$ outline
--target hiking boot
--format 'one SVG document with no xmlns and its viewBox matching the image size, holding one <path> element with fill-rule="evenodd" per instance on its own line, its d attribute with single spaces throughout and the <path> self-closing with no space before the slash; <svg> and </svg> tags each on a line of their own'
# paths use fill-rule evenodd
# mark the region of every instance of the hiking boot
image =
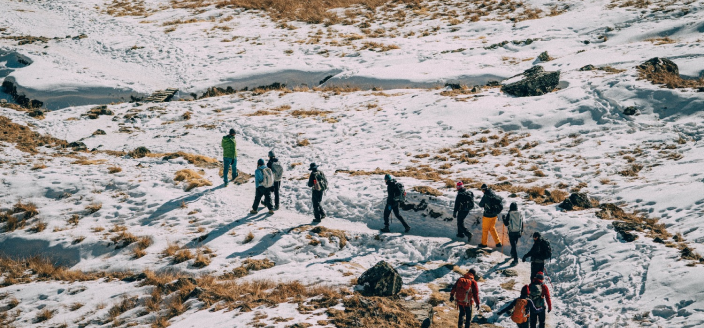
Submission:
<svg viewBox="0 0 704 328">
<path fill-rule="evenodd" d="M 321 221 L 322 220 L 317 218 L 312 221 L 314 223 L 320 223 Z"/>
<path fill-rule="evenodd" d="M 510 266 L 516 266 L 518 264 L 518 260 L 516 259 L 515 259 L 511 262 Z"/>
<path fill-rule="evenodd" d="M 248 213 L 253 214 L 257 214 L 258 212 L 259 211 L 252 209 L 254 210 L 252 210 Z"/>
<path fill-rule="evenodd" d="M 480 248 L 484 248 L 488 246 L 484 244 L 483 244 L 478 244 L 477 247 Z"/>
<path fill-rule="evenodd" d="M 277 204 L 274 208 L 274 212 L 275 211 L 279 210 L 279 206 Z"/>
<path fill-rule="evenodd" d="M 467 243 L 470 243 L 473 236 L 472 233 L 468 232 L 467 233 Z"/>
<path fill-rule="evenodd" d="M 228 186 L 228 182 L 224 182 L 224 187 L 227 187 Z"/>
<path fill-rule="evenodd" d="M 380 230 L 380 232 L 385 233 L 389 233 L 390 231 L 389 227 L 387 226 L 386 226 Z"/>
<path fill-rule="evenodd" d="M 502 247 L 502 243 L 498 243 L 494 246 L 496 247 L 499 248 L 497 247 Z"/>
<path fill-rule="evenodd" d="M 466 236 L 462 233 L 459 233 L 455 236 L 458 238 L 463 238 Z"/>
<path fill-rule="evenodd" d="M 405 227 L 404 225 L 405 231 L 405 233 L 408 233 L 411 229 L 411 227 L 407 225 Z"/>
<path fill-rule="evenodd" d="M 275 213 L 274 210 L 269 210 L 268 214 L 273 215 Z"/>
</svg>

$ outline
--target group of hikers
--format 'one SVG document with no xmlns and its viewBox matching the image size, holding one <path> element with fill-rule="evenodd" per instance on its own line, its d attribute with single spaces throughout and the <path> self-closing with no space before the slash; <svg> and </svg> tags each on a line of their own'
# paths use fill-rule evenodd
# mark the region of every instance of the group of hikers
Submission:
<svg viewBox="0 0 704 328">
<path fill-rule="evenodd" d="M 502 309 L 499 314 L 507 313 L 512 310 L 511 318 L 521 328 L 536 328 L 538 323 L 540 328 L 545 328 L 545 313 L 552 310 L 548 286 L 544 283 L 545 262 L 552 257 L 550 243 L 535 231 L 532 236 L 534 242 L 532 247 L 522 258 L 523 262 L 531 258 L 531 283 L 522 287 L 520 296 Z M 280 206 L 280 187 L 284 169 L 272 149 L 268 154 L 269 160 L 258 159 L 255 174 L 255 198 L 250 214 L 256 214 L 261 200 L 272 215 Z M 502 243 L 496 228 L 496 223 L 503 209 L 503 199 L 484 183 L 480 188 L 483 194 L 478 206 L 483 209 L 482 222 L 482 235 L 478 248 L 487 247 L 489 235 L 493 240 L 496 247 L 501 247 Z M 476 272 L 473 268 L 459 279 L 452 289 L 450 300 L 456 300 L 460 312 L 458 328 L 470 326 L 473 304 L 479 310 L 478 284 L 475 280 Z M 380 231 L 384 233 L 390 232 L 390 216 L 392 212 L 403 226 L 405 232 L 409 232 L 411 228 L 399 212 L 399 206 L 406 202 L 406 194 L 404 186 L 388 173 L 383 176 L 387 187 L 386 203 L 383 214 L 384 226 Z M 465 225 L 465 220 L 475 207 L 474 194 L 460 181 L 455 184 L 457 192 L 452 217 L 457 219 L 457 238 L 466 238 L 469 244 L 473 235 Z M 309 169 L 310 173 L 307 185 L 312 191 L 313 222 L 318 223 L 326 217 L 322 204 L 323 195 L 328 188 L 328 181 L 316 163 L 310 163 Z M 524 232 L 523 215 L 518 209 L 517 203 L 512 202 L 506 215 L 502 216 L 502 222 L 507 228 L 511 250 L 512 266 L 518 265 L 518 256 L 517 245 Z M 228 175 L 231 166 L 233 181 L 238 177 L 237 167 L 236 132 L 233 128 L 222 140 L 224 170 L 223 177 L 225 186 L 229 184 Z M 275 196 L 272 204 L 272 192 Z"/>
</svg>

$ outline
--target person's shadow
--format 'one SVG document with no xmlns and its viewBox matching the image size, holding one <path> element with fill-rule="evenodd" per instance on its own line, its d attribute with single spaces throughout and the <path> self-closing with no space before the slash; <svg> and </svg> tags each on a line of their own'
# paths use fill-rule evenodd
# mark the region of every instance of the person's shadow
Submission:
<svg viewBox="0 0 704 328">
<path fill-rule="evenodd" d="M 161 216 L 166 214 L 176 209 L 181 208 L 182 203 L 188 204 L 196 201 L 205 195 L 212 193 L 220 189 L 224 188 L 224 184 L 219 185 L 199 192 L 194 193 L 190 193 L 186 195 L 170 200 L 165 203 L 161 205 L 151 214 L 146 218 L 142 219 L 141 225 L 150 225 L 153 221 Z"/>
</svg>

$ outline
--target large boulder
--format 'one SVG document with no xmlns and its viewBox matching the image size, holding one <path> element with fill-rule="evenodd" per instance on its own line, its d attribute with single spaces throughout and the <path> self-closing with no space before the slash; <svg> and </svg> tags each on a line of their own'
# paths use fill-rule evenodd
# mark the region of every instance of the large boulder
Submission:
<svg viewBox="0 0 704 328">
<path fill-rule="evenodd" d="M 592 208 L 592 203 L 590 197 L 585 193 L 572 193 L 569 198 L 566 199 L 558 206 L 568 211 L 573 210 L 576 208 L 587 209 Z"/>
<path fill-rule="evenodd" d="M 364 292 L 369 295 L 378 296 L 389 296 L 396 295 L 401 290 L 403 282 L 399 274 L 391 265 L 384 261 L 380 261 L 373 267 L 363 273 L 358 279 L 358 284 L 364 287 Z"/>
<path fill-rule="evenodd" d="M 517 97 L 538 96 L 548 93 L 555 89 L 558 85 L 560 76 L 560 71 L 554 71 L 548 72 L 544 70 L 542 66 L 536 65 L 520 74 L 504 81 L 501 90 L 506 93 Z"/>
<path fill-rule="evenodd" d="M 632 242 L 638 239 L 638 235 L 631 232 L 636 231 L 640 229 L 640 225 L 638 223 L 630 222 L 615 221 L 613 224 L 614 229 L 624 241 L 628 242 Z"/>
<path fill-rule="evenodd" d="M 664 58 L 654 57 L 645 62 L 635 68 L 645 71 L 645 72 L 651 74 L 671 74 L 679 77 L 679 72 L 678 67 L 675 63 L 668 59 Z"/>
</svg>

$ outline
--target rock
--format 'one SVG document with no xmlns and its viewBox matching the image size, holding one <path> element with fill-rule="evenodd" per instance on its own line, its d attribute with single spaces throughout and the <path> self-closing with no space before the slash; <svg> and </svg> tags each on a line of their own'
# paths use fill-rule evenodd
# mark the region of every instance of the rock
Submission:
<svg viewBox="0 0 704 328">
<path fill-rule="evenodd" d="M 623 110 L 623 114 L 626 115 L 636 115 L 638 110 L 635 106 L 628 106 Z"/>
<path fill-rule="evenodd" d="M 33 109 L 29 111 L 28 114 L 31 117 L 37 118 L 39 117 L 43 117 L 44 115 L 44 111 L 40 109 Z"/>
<path fill-rule="evenodd" d="M 128 153 L 132 158 L 142 158 L 151 153 L 151 152 L 148 148 L 141 146 Z"/>
<path fill-rule="evenodd" d="M 672 307 L 664 305 L 656 305 L 651 312 L 653 315 L 667 319 L 674 316 L 676 312 Z"/>
<path fill-rule="evenodd" d="M 396 295 L 401 290 L 403 282 L 399 274 L 391 265 L 384 261 L 380 261 L 373 267 L 363 273 L 358 279 L 358 284 L 365 287 L 364 288 L 365 293 L 375 296 L 389 296 Z"/>
<path fill-rule="evenodd" d="M 92 135 L 106 135 L 106 132 L 105 131 L 101 129 L 97 129 Z"/>
<path fill-rule="evenodd" d="M 7 102 L 7 100 L 5 99 L 0 99 L 0 104 L 6 104 Z"/>
<path fill-rule="evenodd" d="M 638 230 L 639 226 L 638 223 L 617 221 L 613 223 L 614 230 L 615 229 L 624 241 L 628 242 L 632 242 L 638 239 L 638 235 L 631 233 L 630 231 Z"/>
<path fill-rule="evenodd" d="M 539 60 L 545 62 L 552 60 L 552 59 L 549 55 L 547 51 L 543 51 L 538 57 Z"/>
<path fill-rule="evenodd" d="M 147 278 L 146 274 L 142 272 L 142 273 L 130 276 L 123 279 L 122 280 L 122 281 L 127 282 L 132 282 L 139 281 L 143 280 Z"/>
<path fill-rule="evenodd" d="M 474 248 L 468 248 L 465 253 L 468 258 L 475 258 L 486 255 L 490 254 L 492 251 L 491 249 L 482 248 L 478 248 L 476 247 Z"/>
<path fill-rule="evenodd" d="M 501 89 L 505 93 L 518 97 L 539 96 L 550 92 L 556 88 L 559 82 L 560 75 L 560 71 L 545 72 L 542 66 L 537 65 L 525 71 L 524 72 L 505 81 Z"/>
<path fill-rule="evenodd" d="M 698 90 L 698 92 L 704 92 L 704 87 L 700 87 L 696 90 Z"/>
<path fill-rule="evenodd" d="M 68 147 L 73 148 L 74 151 L 83 151 L 87 150 L 87 146 L 82 142 L 78 141 L 76 141 L 68 144 Z"/>
<path fill-rule="evenodd" d="M 579 69 L 579 71 L 591 71 L 596 70 L 596 67 L 594 65 L 590 64 L 589 64 L 585 66 L 584 66 Z"/>
<path fill-rule="evenodd" d="M 501 83 L 498 81 L 488 81 L 486 85 L 490 87 L 496 87 L 501 86 Z"/>
<path fill-rule="evenodd" d="M 626 215 L 625 211 L 616 205 L 612 203 L 606 203 L 599 206 L 601 210 L 596 213 L 596 216 L 604 220 L 615 220 L 623 217 Z"/>
<path fill-rule="evenodd" d="M 643 70 L 649 73 L 662 73 L 675 75 L 679 77 L 679 72 L 678 67 L 675 63 L 670 60 L 666 58 L 662 58 L 654 57 L 636 67 L 638 69 Z"/>
<path fill-rule="evenodd" d="M 432 323 L 433 315 L 433 310 L 431 305 L 427 303 L 423 302 L 411 301 L 400 301 L 401 305 L 408 310 L 411 314 L 415 315 L 416 319 L 420 322 L 421 328 L 427 328 L 431 327 Z"/>
<path fill-rule="evenodd" d="M 471 92 L 476 93 L 478 93 L 482 91 L 481 86 L 477 85 L 475 85 L 471 90 Z"/>
<path fill-rule="evenodd" d="M 585 40 L 582 42 L 586 45 L 590 44 L 590 41 L 589 40 Z"/>
<path fill-rule="evenodd" d="M 461 85 L 458 83 L 447 83 L 443 86 L 451 88 L 453 90 L 457 90 L 462 89 L 462 85 Z"/>
<path fill-rule="evenodd" d="M 665 241 L 663 239 L 659 237 L 655 237 L 653 240 L 653 242 L 664 244 L 665 244 Z"/>
<path fill-rule="evenodd" d="M 77 286 L 73 287 L 70 287 L 68 290 L 67 294 L 70 295 L 75 295 L 80 293 L 86 290 L 88 288 L 85 286 Z"/>
<path fill-rule="evenodd" d="M 566 199 L 558 206 L 566 210 L 573 210 L 577 207 L 583 209 L 587 209 L 592 208 L 591 198 L 585 193 L 572 193 L 569 198 Z"/>
<path fill-rule="evenodd" d="M 516 270 L 512 269 L 506 269 L 501 271 L 501 274 L 506 277 L 514 277 L 518 276 L 518 272 Z"/>
</svg>

